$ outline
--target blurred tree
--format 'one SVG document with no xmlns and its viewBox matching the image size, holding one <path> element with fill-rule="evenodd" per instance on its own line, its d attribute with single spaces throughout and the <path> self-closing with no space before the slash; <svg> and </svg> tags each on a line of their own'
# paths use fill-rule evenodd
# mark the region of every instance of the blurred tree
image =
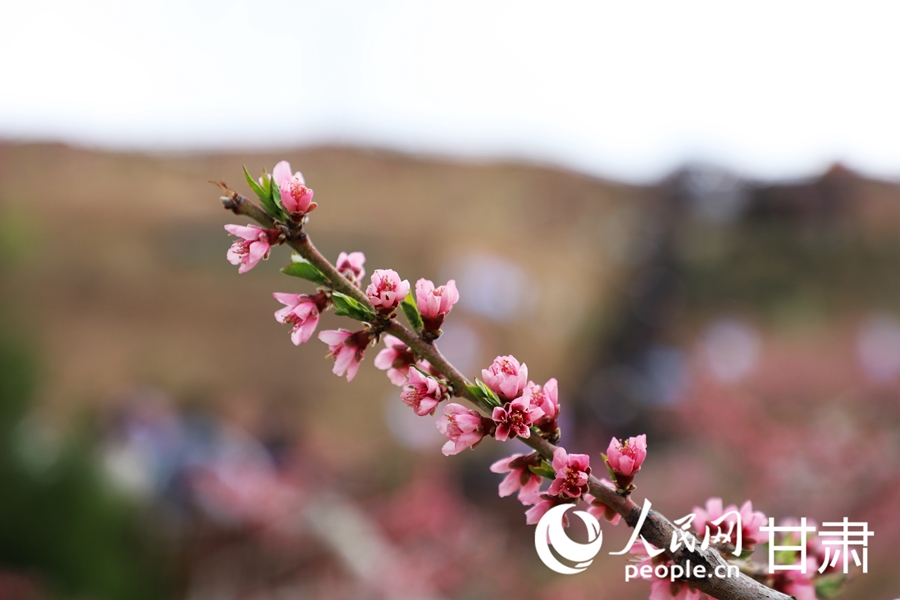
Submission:
<svg viewBox="0 0 900 600">
<path fill-rule="evenodd" d="M 92 453 L 88 444 L 71 440 L 54 445 L 51 437 L 43 440 L 27 411 L 36 373 L 31 354 L 21 345 L 0 336 L 0 570 L 12 570 L 25 574 L 53 596 L 132 600 L 162 596 L 162 563 L 147 543 L 147 536 L 141 533 L 135 509 L 113 493 L 91 461 Z"/>
</svg>

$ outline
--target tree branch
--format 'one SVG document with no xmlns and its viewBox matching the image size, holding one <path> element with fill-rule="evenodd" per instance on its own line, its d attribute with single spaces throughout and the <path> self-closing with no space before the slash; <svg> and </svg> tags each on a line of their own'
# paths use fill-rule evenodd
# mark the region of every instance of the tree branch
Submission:
<svg viewBox="0 0 900 600">
<path fill-rule="evenodd" d="M 715 577 L 716 567 L 726 568 L 728 564 L 715 548 L 710 547 L 702 551 L 698 542 L 692 552 L 683 544 L 676 552 L 669 549 L 673 535 L 680 539 L 683 532 L 657 511 L 650 510 L 640 532 L 648 542 L 665 551 L 672 561 L 684 567 L 689 560 L 692 569 L 685 568 L 685 581 L 702 592 L 719 600 L 797 600 L 793 597 L 776 591 L 742 573 L 735 577 Z M 489 415 L 492 408 L 468 390 L 470 383 L 440 352 L 436 345 L 424 341 L 412 330 L 392 318 L 386 331 L 398 338 L 445 376 L 452 387 L 454 394 L 464 398 Z M 333 289 L 352 297 L 375 313 L 374 309 L 365 294 L 345 277 L 315 248 L 307 235 L 299 228 L 287 230 L 288 236 L 285 243 L 320 270 L 328 279 Z M 592 495 L 621 515 L 630 527 L 636 527 L 641 510 L 629 497 L 620 495 L 602 483 L 592 475 L 589 481 L 589 488 Z M 269 228 L 279 226 L 267 214 L 244 197 L 231 190 L 222 182 L 215 182 L 227 195 L 222 197 L 224 207 L 238 215 L 244 215 Z M 536 434 L 521 440 L 547 459 L 552 459 L 556 446 Z M 695 578 L 693 568 L 702 564 L 709 577 Z"/>
</svg>

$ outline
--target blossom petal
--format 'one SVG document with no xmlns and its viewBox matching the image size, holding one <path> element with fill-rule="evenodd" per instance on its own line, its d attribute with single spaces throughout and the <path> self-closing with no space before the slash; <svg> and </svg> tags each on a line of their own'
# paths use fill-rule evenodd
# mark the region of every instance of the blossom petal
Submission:
<svg viewBox="0 0 900 600">
<path fill-rule="evenodd" d="M 290 182 L 292 178 L 290 165 L 288 161 L 280 161 L 275 166 L 272 173 L 272 177 L 276 184 L 280 187 Z"/>
</svg>

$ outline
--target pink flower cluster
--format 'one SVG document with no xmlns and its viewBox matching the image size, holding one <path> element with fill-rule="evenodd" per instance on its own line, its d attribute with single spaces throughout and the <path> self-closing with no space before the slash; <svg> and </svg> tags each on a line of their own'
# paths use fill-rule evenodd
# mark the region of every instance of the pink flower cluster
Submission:
<svg viewBox="0 0 900 600">
<path fill-rule="evenodd" d="M 541 431 L 555 431 L 559 408 L 556 379 L 551 379 L 542 387 L 528 380 L 527 366 L 518 362 L 513 356 L 500 356 L 495 359 L 490 367 L 482 370 L 482 376 L 486 385 L 505 403 L 493 409 L 492 417 L 497 425 L 495 438 L 502 441 L 517 437 L 528 439 L 531 434 L 531 426 L 537 423 L 542 423 Z"/>
<path fill-rule="evenodd" d="M 455 376 L 428 363 L 428 356 L 439 365 L 440 355 L 430 353 L 431 344 L 440 336 L 444 321 L 461 298 L 454 279 L 439 287 L 428 279 L 419 279 L 414 286 L 417 317 L 408 305 L 403 307 L 419 339 L 408 344 L 387 331 L 398 333 L 393 320 L 399 307 L 410 295 L 410 284 L 392 269 L 376 269 L 372 274 L 364 298 L 354 290 L 355 302 L 328 288 L 328 281 L 306 273 L 308 277 L 325 285 L 314 294 L 274 293 L 274 297 L 284 306 L 275 312 L 276 320 L 291 327 L 291 341 L 297 345 L 307 342 L 315 332 L 320 315 L 335 303 L 347 314 L 366 322 L 364 328 L 354 332 L 342 329 L 321 331 L 317 337 L 329 347 L 329 357 L 334 359 L 333 373 L 353 380 L 369 344 L 382 338 L 386 346 L 375 356 L 375 367 L 385 371 L 391 382 L 401 388 L 400 399 L 419 416 L 434 415 L 440 403 L 467 390 L 454 388 Z M 435 425 L 447 439 L 441 450 L 444 455 L 454 455 L 478 445 L 486 436 L 501 441 L 517 438 L 530 439 L 534 433 L 553 444 L 558 443 L 560 409 L 557 379 L 551 378 L 542 385 L 528 379 L 528 367 L 510 355 L 497 357 L 481 374 L 484 381 L 469 389 L 481 398 L 480 406 L 491 410 L 490 417 L 455 403 L 447 403 Z M 506 474 L 498 489 L 501 498 L 514 494 L 527 507 L 526 522 L 535 523 L 554 505 L 586 502 L 590 513 L 616 523 L 621 517 L 599 497 L 589 494 L 592 471 L 588 454 L 569 454 L 564 447 L 556 447 L 549 463 L 539 453 L 515 454 L 492 463 L 491 472 Z M 290 223 L 278 223 L 271 229 L 230 225 L 225 228 L 239 238 L 228 251 L 228 258 L 243 274 L 269 255 L 271 246 L 296 233 L 316 205 L 300 171 L 292 174 L 288 161 L 280 161 L 273 170 L 272 183 L 278 186 L 281 205 L 290 216 Z M 645 434 L 621 442 L 614 437 L 604 458 L 614 480 L 616 492 L 627 494 L 633 487 L 631 483 L 647 455 Z M 334 269 L 355 287 L 362 288 L 366 258 L 361 252 L 340 253 Z M 758 532 L 757 514 L 748 503 L 740 510 L 750 511 L 750 528 L 745 533 L 746 539 L 756 541 Z M 721 504 L 707 505 L 707 521 Z M 544 478 L 551 479 L 547 490 L 540 489 Z M 601 484 L 611 491 L 614 484 L 604 479 Z M 272 218 L 283 219 L 281 211 Z"/>
<path fill-rule="evenodd" d="M 704 507 L 693 507 L 692 512 L 695 516 L 693 523 L 695 530 L 702 540 L 708 528 L 710 537 L 710 543 L 729 552 L 735 549 L 739 534 L 742 551 L 751 551 L 755 545 L 762 543 L 768 539 L 760 532 L 760 528 L 767 523 L 767 516 L 761 512 L 753 510 L 752 502 L 748 499 L 739 509 L 735 504 L 724 507 L 722 499 L 717 497 L 708 499 Z M 736 525 L 739 519 L 741 526 L 739 530 Z"/>
<path fill-rule="evenodd" d="M 540 491 L 542 477 L 530 469 L 540 467 L 543 462 L 539 454 L 521 455 L 517 454 L 497 461 L 491 467 L 492 471 L 498 473 L 509 473 L 501 483 L 498 490 L 501 497 L 507 496 L 519 489 L 518 499 L 523 505 L 532 507 L 526 511 L 526 523 L 535 524 L 551 508 L 560 504 L 577 502 L 580 497 L 590 503 L 589 512 L 605 515 L 608 508 L 588 494 L 591 469 L 588 456 L 583 454 L 568 454 L 564 448 L 558 447 L 554 452 L 552 466 L 555 476 L 547 492 Z M 614 523 L 619 520 L 608 517 Z"/>
</svg>

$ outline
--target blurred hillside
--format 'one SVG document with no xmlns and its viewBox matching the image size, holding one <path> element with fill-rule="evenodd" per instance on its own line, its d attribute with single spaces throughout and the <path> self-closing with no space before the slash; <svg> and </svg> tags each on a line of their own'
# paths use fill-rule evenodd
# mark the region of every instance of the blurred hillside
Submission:
<svg viewBox="0 0 900 600">
<path fill-rule="evenodd" d="M 651 434 L 651 457 L 639 490 L 673 518 L 714 494 L 736 503 L 749 497 L 766 514 L 877 521 L 869 574 L 854 584 L 863 598 L 900 584 L 887 568 L 890 546 L 900 541 L 900 521 L 894 514 L 900 485 L 900 185 L 864 179 L 838 165 L 814 180 L 772 184 L 748 181 L 708 166 L 691 166 L 652 186 L 628 186 L 551 168 L 518 164 L 473 164 L 341 148 L 312 148 L 274 154 L 157 156 L 106 153 L 55 145 L 0 144 L 0 288 L 6 333 L 28 341 L 41 357 L 33 411 L 49 427 L 67 431 L 87 416 L 107 424 L 151 387 L 173 398 L 159 414 L 193 410 L 215 415 L 260 439 L 289 438 L 317 468 L 334 471 L 333 486 L 379 516 L 386 536 L 403 546 L 403 502 L 389 504 L 390 494 L 406 485 L 427 497 L 431 479 L 421 473 L 446 469 L 455 514 L 467 514 L 466 502 L 479 503 L 505 541 L 493 549 L 528 547 L 529 533 L 517 502 L 495 498 L 497 479 L 485 466 L 510 449 L 489 443 L 452 461 L 440 455 L 441 438 L 428 419 L 416 419 L 397 399 L 397 390 L 371 364 L 375 348 L 352 384 L 334 377 L 318 340 L 297 348 L 271 314 L 280 306 L 270 293 L 309 291 L 305 283 L 279 274 L 289 255 L 277 247 L 268 261 L 240 277 L 224 257 L 230 241 L 222 226 L 239 220 L 221 208 L 213 181 L 221 179 L 249 196 L 239 170 L 243 164 L 254 174 L 285 158 L 305 175 L 319 203 L 307 231 L 326 257 L 357 249 L 367 253 L 367 269 L 394 268 L 405 278 L 456 279 L 462 297 L 438 345 L 470 377 L 500 353 L 526 360 L 532 380 L 560 379 L 565 440 L 596 457 L 613 435 Z M 577 599 L 610 572 L 618 582 L 622 566 L 608 556 L 569 590 Z M 609 597 L 647 597 L 643 586 L 617 583 Z M 448 598 L 463 595 L 462 582 L 434 583 Z M 490 592 L 520 593 L 507 572 Z M 422 514 L 422 527 L 445 533 Z M 328 314 L 320 327 L 331 328 L 340 322 Z M 530 549 L 516 560 L 534 566 Z"/>
</svg>

